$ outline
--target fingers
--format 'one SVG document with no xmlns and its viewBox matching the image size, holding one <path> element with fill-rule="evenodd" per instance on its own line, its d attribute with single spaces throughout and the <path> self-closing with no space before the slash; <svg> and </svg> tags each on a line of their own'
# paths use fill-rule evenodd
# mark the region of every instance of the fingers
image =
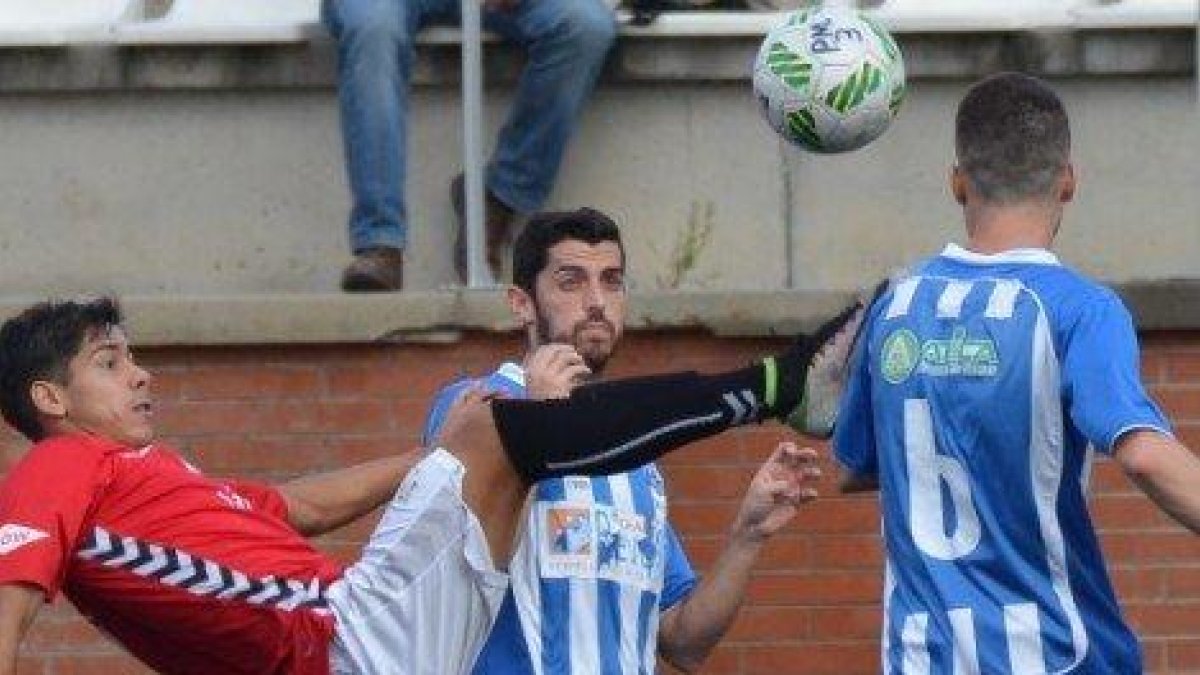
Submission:
<svg viewBox="0 0 1200 675">
<path fill-rule="evenodd" d="M 575 386 L 584 381 L 591 372 L 583 358 L 570 344 L 548 344 L 538 348 L 526 359 L 526 385 L 531 398 L 555 398 L 566 397 Z"/>
<path fill-rule="evenodd" d="M 537 348 L 530 357 L 526 367 L 530 369 L 537 368 L 549 372 L 561 372 L 565 370 L 581 368 L 585 371 L 590 372 L 583 358 L 573 346 L 565 344 L 548 344 Z"/>
<path fill-rule="evenodd" d="M 765 466 L 768 491 L 778 499 L 796 504 L 805 503 L 816 499 L 819 495 L 817 484 L 822 476 L 822 469 L 818 466 L 819 454 L 812 447 L 798 447 L 794 442 L 784 441 L 779 443 Z"/>
</svg>

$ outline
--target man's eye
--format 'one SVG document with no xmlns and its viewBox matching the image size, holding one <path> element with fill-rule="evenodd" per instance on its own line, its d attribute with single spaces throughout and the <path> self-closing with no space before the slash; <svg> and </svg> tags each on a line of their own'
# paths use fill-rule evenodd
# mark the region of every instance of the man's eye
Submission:
<svg viewBox="0 0 1200 675">
<path fill-rule="evenodd" d="M 617 274 L 602 276 L 602 280 L 607 289 L 614 291 L 618 291 L 624 289 L 624 280 L 623 275 Z"/>
</svg>

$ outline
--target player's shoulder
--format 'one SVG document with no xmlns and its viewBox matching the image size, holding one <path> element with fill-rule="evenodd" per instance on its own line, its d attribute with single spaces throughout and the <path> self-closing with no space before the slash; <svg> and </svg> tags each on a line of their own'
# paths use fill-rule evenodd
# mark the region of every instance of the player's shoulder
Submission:
<svg viewBox="0 0 1200 675">
<path fill-rule="evenodd" d="M 132 449 L 127 446 L 111 440 L 96 436 L 84 434 L 63 434 L 44 439 L 33 444 L 21 461 L 43 461 L 82 462 L 102 459 Z"/>
<path fill-rule="evenodd" d="M 1114 290 L 1067 266 L 1061 265 L 1048 268 L 1027 280 L 1027 285 L 1036 292 L 1052 312 L 1068 317 L 1078 315 L 1086 311 L 1124 309 L 1123 302 Z"/>
<path fill-rule="evenodd" d="M 5 484 L 36 484 L 48 487 L 61 485 L 63 475 L 69 475 L 83 480 L 87 476 L 94 476 L 107 471 L 104 467 L 113 467 L 113 458 L 133 449 L 121 444 L 94 436 L 77 434 L 50 437 L 34 443 L 10 469 L 5 477 Z"/>
<path fill-rule="evenodd" d="M 454 398 L 470 387 L 479 387 L 488 392 L 516 395 L 522 394 L 524 390 L 524 371 L 519 365 L 509 362 L 505 362 L 491 372 L 481 376 L 469 375 L 461 375 L 442 387 L 437 396 L 438 399 Z"/>
</svg>

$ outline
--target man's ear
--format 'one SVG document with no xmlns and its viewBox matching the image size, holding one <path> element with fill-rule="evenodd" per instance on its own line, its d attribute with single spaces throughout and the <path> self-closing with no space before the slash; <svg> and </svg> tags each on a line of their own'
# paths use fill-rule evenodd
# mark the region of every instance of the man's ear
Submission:
<svg viewBox="0 0 1200 675">
<path fill-rule="evenodd" d="M 1077 186 L 1077 181 L 1072 163 L 1068 163 L 1065 168 L 1060 178 L 1059 201 L 1064 204 L 1073 200 Z"/>
<path fill-rule="evenodd" d="M 508 287 L 506 294 L 510 309 L 522 328 L 528 327 L 536 322 L 536 310 L 533 298 L 523 289 L 515 285 Z"/>
<path fill-rule="evenodd" d="M 965 206 L 967 201 L 968 180 L 963 170 L 956 164 L 951 167 L 949 179 L 951 192 L 956 202 L 961 206 Z"/>
<path fill-rule="evenodd" d="M 60 385 L 46 380 L 36 380 L 30 384 L 30 397 L 35 408 L 40 415 L 55 418 L 64 418 L 67 413 L 67 407 L 65 391 Z"/>
</svg>

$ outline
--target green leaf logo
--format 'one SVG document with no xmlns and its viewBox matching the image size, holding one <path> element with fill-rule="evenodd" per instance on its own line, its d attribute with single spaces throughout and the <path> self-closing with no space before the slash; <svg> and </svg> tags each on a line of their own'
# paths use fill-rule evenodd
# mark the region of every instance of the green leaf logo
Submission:
<svg viewBox="0 0 1200 675">
<path fill-rule="evenodd" d="M 900 59 L 901 54 L 897 45 L 893 37 L 873 18 L 862 16 L 862 20 L 866 23 L 875 34 L 878 40 L 890 62 L 895 62 Z"/>
<path fill-rule="evenodd" d="M 881 370 L 885 380 L 889 383 L 894 385 L 902 382 L 908 378 L 916 368 L 921 358 L 921 344 L 918 338 L 911 330 L 901 329 L 888 336 L 883 345 L 881 357 Z"/>
<path fill-rule="evenodd" d="M 858 106 L 867 96 L 875 91 L 884 83 L 884 72 L 879 68 L 869 63 L 863 63 L 862 67 L 837 85 L 830 89 L 826 97 L 826 104 L 839 113 L 844 114 Z"/>
<path fill-rule="evenodd" d="M 786 114 L 787 129 L 791 137 L 803 146 L 813 150 L 822 150 L 823 144 L 817 132 L 815 120 L 811 112 L 807 110 L 801 109 Z"/>
<path fill-rule="evenodd" d="M 906 85 L 902 82 L 898 82 L 893 88 L 890 94 L 889 101 L 889 112 L 892 117 L 895 117 L 906 95 Z"/>
<path fill-rule="evenodd" d="M 776 42 L 771 45 L 767 59 L 768 69 L 783 80 L 790 87 L 797 90 L 802 90 L 808 87 L 811 77 L 812 65 L 782 43 Z"/>
</svg>

